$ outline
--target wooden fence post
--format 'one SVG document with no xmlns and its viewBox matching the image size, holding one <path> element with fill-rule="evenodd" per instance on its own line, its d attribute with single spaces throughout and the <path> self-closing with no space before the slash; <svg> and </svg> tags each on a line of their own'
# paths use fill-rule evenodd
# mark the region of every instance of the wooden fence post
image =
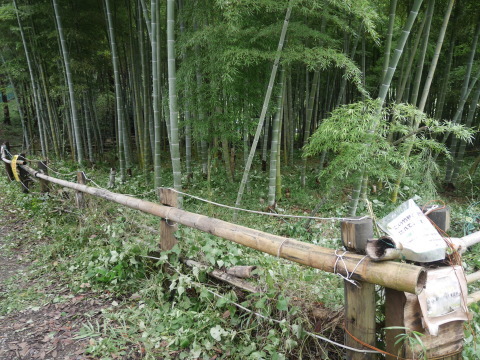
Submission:
<svg viewBox="0 0 480 360">
<path fill-rule="evenodd" d="M 178 224 L 166 218 L 162 218 L 160 226 L 160 246 L 161 250 L 169 250 L 173 248 L 178 241 L 174 235 L 178 228 Z M 178 198 L 177 194 L 174 190 L 167 188 L 158 188 L 158 194 L 161 204 L 166 206 L 177 207 L 178 203 Z"/>
<path fill-rule="evenodd" d="M 11 158 L 10 154 L 9 156 L 10 150 L 9 142 L 5 142 L 1 147 L 1 156 L 2 158 L 11 159 Z M 8 177 L 10 181 L 13 181 L 14 180 L 14 176 L 10 164 L 4 163 L 7 174 Z"/>
<path fill-rule="evenodd" d="M 76 204 L 78 208 L 84 208 L 85 206 L 85 198 L 83 192 L 77 191 L 76 192 Z M 77 183 L 84 185 L 87 183 L 86 178 L 84 172 L 77 172 Z"/>
<path fill-rule="evenodd" d="M 422 314 L 418 300 L 415 295 L 406 293 L 391 289 L 386 289 L 385 296 L 385 327 L 397 326 L 406 329 L 394 329 L 386 331 L 386 351 L 394 355 L 385 357 L 389 360 L 397 359 L 397 355 L 401 357 L 411 358 L 414 354 L 412 354 L 412 350 L 404 347 L 400 344 L 395 345 L 396 336 L 403 333 L 408 329 L 426 334 L 421 339 L 427 354 L 427 359 L 434 358 L 437 360 L 459 360 L 463 359 L 462 354 L 464 333 L 463 330 L 463 321 L 453 321 L 440 326 L 437 336 L 428 335 L 422 325 Z M 427 215 L 441 230 L 446 231 L 450 225 L 450 210 L 449 207 L 432 212 Z"/>
<path fill-rule="evenodd" d="M 368 348 L 360 344 L 354 337 L 367 344 L 375 346 L 376 342 L 376 331 L 375 312 L 376 308 L 375 293 L 375 285 L 369 283 L 358 281 L 354 283 L 344 279 L 345 307 L 345 344 L 350 347 L 369 350 Z M 342 241 L 347 250 L 365 253 L 365 247 L 368 239 L 373 237 L 373 223 L 371 218 L 356 221 L 350 220 L 341 222 L 341 227 Z M 347 360 L 375 359 L 377 355 L 370 353 L 363 353 L 347 350 Z M 341 266 L 341 259 L 339 259 L 338 266 Z M 370 261 L 366 259 L 362 261 Z"/>
<path fill-rule="evenodd" d="M 19 175 L 20 182 L 22 186 L 22 189 L 23 193 L 29 193 L 29 186 L 30 180 L 28 176 L 28 172 L 21 168 L 22 167 L 17 166 L 17 170 Z M 23 160 L 27 165 L 26 157 L 25 159 L 26 153 L 22 153 L 18 156 L 17 160 Z"/>
<path fill-rule="evenodd" d="M 39 170 L 42 174 L 47 175 L 48 175 L 48 169 L 46 165 L 47 161 L 48 160 L 43 160 L 45 161 L 38 161 L 37 164 Z M 49 192 L 49 188 L 47 180 L 39 179 L 40 186 L 40 190 L 42 193 L 46 193 Z"/>
</svg>

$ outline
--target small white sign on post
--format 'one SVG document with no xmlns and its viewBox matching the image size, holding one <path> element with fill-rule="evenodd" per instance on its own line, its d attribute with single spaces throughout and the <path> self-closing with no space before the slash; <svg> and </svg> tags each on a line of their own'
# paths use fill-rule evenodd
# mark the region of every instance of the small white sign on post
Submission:
<svg viewBox="0 0 480 360">
<path fill-rule="evenodd" d="M 461 266 L 449 266 L 441 268 L 428 270 L 426 286 L 423 292 L 418 295 L 418 298 L 423 316 L 424 327 L 428 329 L 429 333 L 434 336 L 438 335 L 439 326 L 448 322 L 460 320 L 464 321 L 468 320 L 468 311 L 466 298 L 468 290 L 467 289 L 466 279 Z"/>
<path fill-rule="evenodd" d="M 404 258 L 408 260 L 420 262 L 431 262 L 444 259 L 447 245 L 442 237 L 414 201 L 411 199 L 401 205 L 394 211 L 382 219 L 378 223 L 384 232 L 390 235 Z"/>
</svg>

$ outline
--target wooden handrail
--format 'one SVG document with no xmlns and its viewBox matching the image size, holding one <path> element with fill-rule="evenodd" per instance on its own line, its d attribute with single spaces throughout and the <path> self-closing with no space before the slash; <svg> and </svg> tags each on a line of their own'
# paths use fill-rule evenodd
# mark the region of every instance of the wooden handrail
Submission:
<svg viewBox="0 0 480 360">
<path fill-rule="evenodd" d="M 33 176 L 56 184 L 98 197 L 150 214 L 182 224 L 223 238 L 251 248 L 301 264 L 332 273 L 336 272 L 344 276 L 350 276 L 352 280 L 363 281 L 402 291 L 417 294 L 423 290 L 426 280 L 426 270 L 422 267 L 404 263 L 387 261 L 381 263 L 373 262 L 369 258 L 352 253 L 343 254 L 335 250 L 268 233 L 190 212 L 173 207 L 166 206 L 124 195 L 59 179 L 46 175 L 31 168 L 26 165 L 19 166 Z"/>
</svg>

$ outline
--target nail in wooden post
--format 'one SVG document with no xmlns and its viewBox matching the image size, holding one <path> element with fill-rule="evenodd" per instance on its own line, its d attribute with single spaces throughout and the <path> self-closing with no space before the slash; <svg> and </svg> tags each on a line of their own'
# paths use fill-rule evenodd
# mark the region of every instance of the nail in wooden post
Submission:
<svg viewBox="0 0 480 360">
<path fill-rule="evenodd" d="M 43 160 L 45 161 L 38 161 L 37 164 L 39 170 L 42 174 L 47 175 L 48 175 L 48 169 L 46 165 L 47 161 L 48 160 Z M 49 188 L 47 180 L 39 179 L 40 186 L 40 190 L 42 193 L 46 193 L 49 192 Z"/>
<path fill-rule="evenodd" d="M 346 330 L 345 339 L 345 344 L 351 347 L 361 349 L 369 349 L 357 342 L 351 335 L 365 343 L 375 346 L 376 342 L 375 301 L 375 285 L 366 282 L 356 281 L 356 285 L 346 280 L 344 282 L 345 306 L 345 326 Z M 342 239 L 344 246 L 351 251 L 355 251 L 360 253 L 364 253 L 366 244 L 368 239 L 373 237 L 373 224 L 372 219 L 368 218 L 360 221 L 344 221 L 341 223 Z M 369 353 L 361 353 L 347 350 L 347 360 L 376 359 L 375 354 Z M 340 259 L 337 266 L 341 267 Z M 370 261 L 365 258 L 364 262 Z"/>
<path fill-rule="evenodd" d="M 9 156 L 10 149 L 9 142 L 5 142 L 1 147 L 1 157 L 10 160 L 11 158 L 10 154 Z M 10 164 L 4 163 L 7 174 L 8 177 L 10 181 L 14 181 L 14 177 Z"/>
<path fill-rule="evenodd" d="M 85 206 L 85 200 L 84 193 L 79 191 L 77 191 L 76 194 L 76 204 L 78 208 L 84 208 Z M 82 172 L 77 172 L 77 183 L 84 185 L 86 184 L 86 178 L 84 173 Z"/>
<path fill-rule="evenodd" d="M 178 224 L 168 219 L 162 219 L 160 226 L 160 246 L 161 250 L 169 250 L 173 248 L 177 242 L 177 240 L 174 235 L 174 234 L 178 228 Z M 171 189 L 167 188 L 158 188 L 158 194 L 161 204 L 166 206 L 177 207 L 178 203 L 178 197 L 176 192 Z"/>
</svg>

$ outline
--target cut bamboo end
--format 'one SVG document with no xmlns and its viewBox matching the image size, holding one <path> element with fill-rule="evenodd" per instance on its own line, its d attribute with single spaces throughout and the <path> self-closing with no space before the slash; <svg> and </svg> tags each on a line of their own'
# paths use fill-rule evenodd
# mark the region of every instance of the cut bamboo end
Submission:
<svg viewBox="0 0 480 360">
<path fill-rule="evenodd" d="M 401 256 L 401 246 L 395 243 L 391 237 L 387 236 L 383 236 L 377 239 L 368 240 L 366 248 L 366 252 L 369 257 L 374 261 L 379 261 L 399 259 Z"/>
</svg>

